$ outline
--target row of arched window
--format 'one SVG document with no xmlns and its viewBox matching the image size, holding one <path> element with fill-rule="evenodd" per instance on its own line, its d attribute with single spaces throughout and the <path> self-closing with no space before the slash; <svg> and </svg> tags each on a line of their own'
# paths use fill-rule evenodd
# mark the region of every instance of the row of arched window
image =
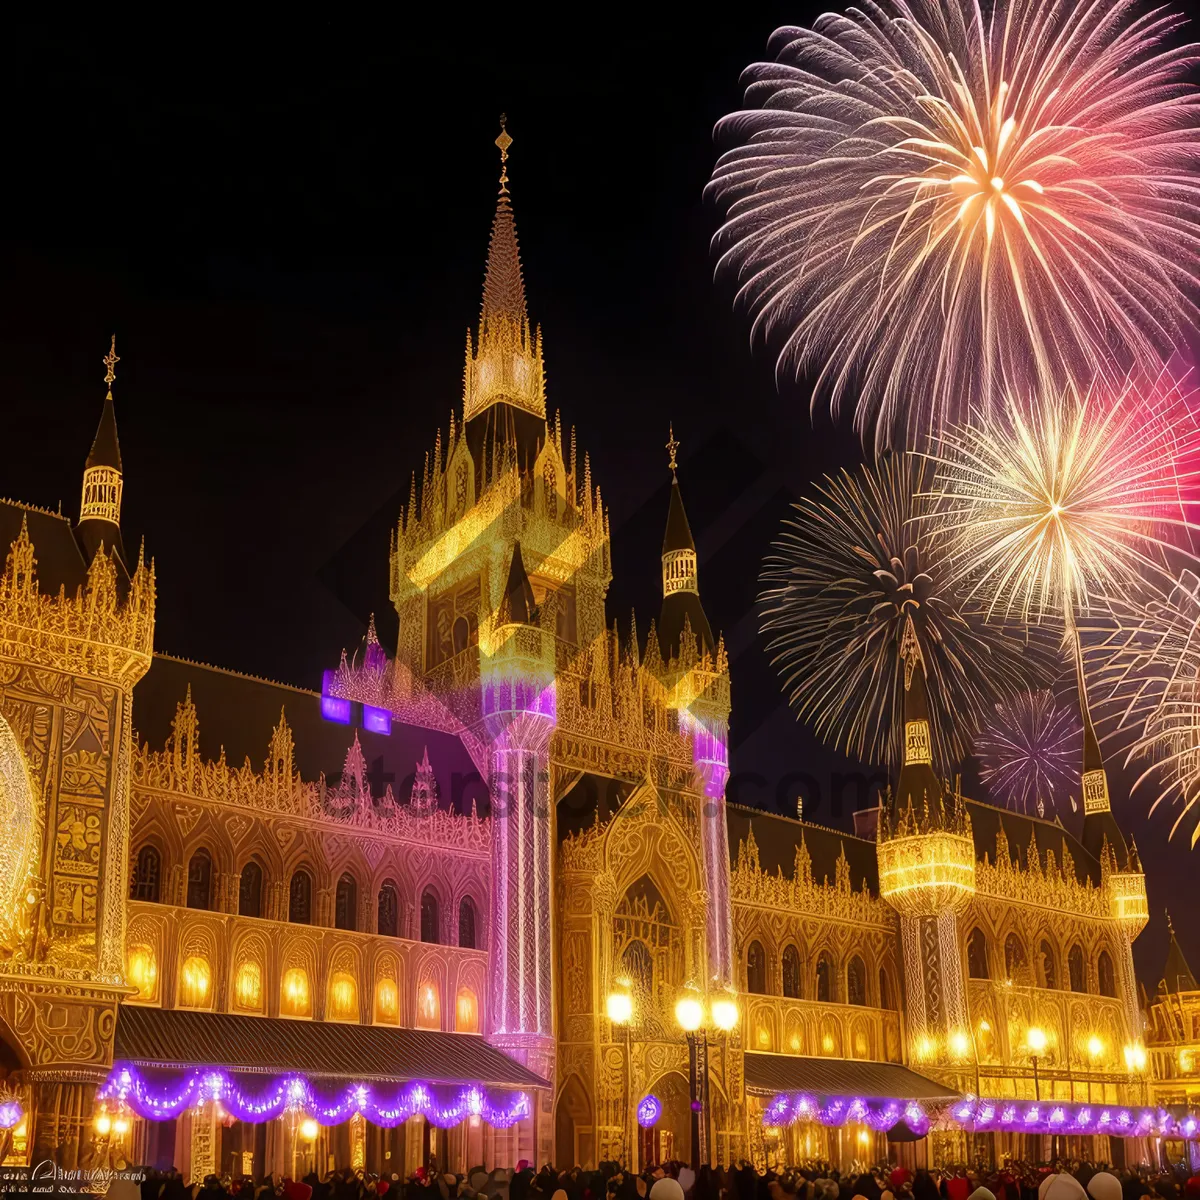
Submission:
<svg viewBox="0 0 1200 1200">
<path fill-rule="evenodd" d="M 1082 993 L 1090 991 L 1083 948 L 1077 941 L 1067 952 L 1065 976 L 1060 973 L 1057 957 L 1049 941 L 1044 939 L 1039 943 L 1036 961 L 1036 982 L 1046 988 Z M 973 979 L 992 979 L 991 958 L 987 937 L 981 928 L 975 927 L 969 936 L 967 944 L 968 976 Z M 1029 963 L 1024 942 L 1014 931 L 1008 935 L 1004 944 L 1004 969 L 1006 979 L 1017 978 L 1028 969 Z M 1101 996 L 1116 997 L 1117 989 L 1115 966 L 1110 953 L 1102 948 L 1097 958 L 1095 976 L 1096 990 Z"/>
<path fill-rule="evenodd" d="M 139 849 L 131 874 L 129 899 L 161 903 L 161 859 L 156 847 L 148 844 Z M 212 911 L 215 907 L 212 858 L 207 850 L 197 849 L 188 861 L 185 903 L 188 908 Z M 313 881 L 311 873 L 305 868 L 298 868 L 289 879 L 287 921 L 297 924 L 313 924 Z M 238 896 L 238 915 L 257 918 L 263 915 L 264 871 L 258 862 L 250 859 L 240 873 Z M 347 871 L 339 878 L 335 893 L 334 928 L 358 932 L 358 887 L 354 876 Z M 400 937 L 400 907 L 398 886 L 389 879 L 381 885 L 377 896 L 375 933 L 391 937 Z M 432 889 L 426 889 L 421 898 L 420 913 L 420 940 L 429 943 L 440 942 L 441 918 L 439 899 Z M 458 946 L 473 949 L 477 946 L 475 902 L 464 896 L 458 906 Z"/>
<path fill-rule="evenodd" d="M 807 997 L 801 957 L 797 948 L 789 943 L 782 952 L 782 993 L 785 998 L 798 999 L 812 998 L 819 1002 L 843 1002 L 864 1007 L 872 1003 L 868 991 L 868 974 L 865 962 L 859 954 L 852 956 L 846 968 L 844 996 L 839 995 L 833 958 L 826 952 L 821 952 L 816 960 L 812 981 L 812 997 Z M 756 940 L 751 942 L 747 950 L 747 991 L 752 994 L 772 994 L 768 984 L 767 959 L 762 943 Z M 888 1008 L 893 1006 L 887 970 L 879 970 L 877 1007 Z"/>
</svg>

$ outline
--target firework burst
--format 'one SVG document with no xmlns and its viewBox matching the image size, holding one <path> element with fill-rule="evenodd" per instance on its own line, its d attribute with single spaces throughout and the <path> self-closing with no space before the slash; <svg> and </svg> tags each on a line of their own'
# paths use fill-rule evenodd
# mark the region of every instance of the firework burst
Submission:
<svg viewBox="0 0 1200 1200">
<path fill-rule="evenodd" d="M 1186 568 L 1165 592 L 1143 604 L 1117 604 L 1112 630 L 1088 655 L 1094 691 L 1099 695 L 1098 713 L 1111 728 L 1110 736 L 1126 743 L 1128 762 L 1140 762 L 1144 767 L 1134 786 L 1156 788 L 1150 811 L 1174 800 L 1180 810 L 1171 830 L 1172 836 L 1188 818 L 1197 820 L 1190 839 L 1193 847 L 1200 841 L 1200 578 Z"/>
<path fill-rule="evenodd" d="M 975 752 L 980 764 L 980 780 L 995 801 L 1023 812 L 1036 811 L 1039 816 L 1056 807 L 1057 800 L 1079 784 L 1079 766 L 1082 754 L 1082 725 L 1076 706 L 1059 706 L 1049 690 L 1027 691 L 997 704 L 992 716 L 984 725 L 975 741 Z"/>
<path fill-rule="evenodd" d="M 967 754 L 971 734 L 997 701 L 1026 689 L 1048 660 L 1045 655 L 974 612 L 965 611 L 947 587 L 936 534 L 920 536 L 914 517 L 932 471 L 915 455 L 886 455 L 874 466 L 826 477 L 815 496 L 797 503 L 763 568 L 762 629 L 795 711 L 828 743 L 861 759 L 898 768 L 903 727 L 904 665 L 901 644 L 908 617 L 912 618 L 929 679 L 930 718 L 935 765 L 948 772 Z"/>
<path fill-rule="evenodd" d="M 814 398 L 857 399 L 855 427 L 886 443 L 905 430 L 921 438 L 1009 390 L 1055 392 L 1099 375 L 1113 384 L 1130 371 L 1153 372 L 1197 311 L 1189 298 L 1200 257 L 1200 99 L 1187 80 L 1199 48 L 1167 46 L 1184 18 L 1162 7 L 1139 16 L 1133 0 L 995 0 L 987 13 L 979 0 L 868 0 L 847 14 L 825 14 L 810 29 L 780 28 L 770 41 L 776 60 L 747 69 L 746 108 L 718 124 L 718 139 L 733 146 L 720 157 L 708 189 L 726 213 L 715 244 L 721 271 L 736 275 L 757 334 L 783 338 L 778 369 L 816 376 Z"/>
<path fill-rule="evenodd" d="M 1057 618 L 1070 630 L 1079 614 L 1105 608 L 1113 598 L 1130 598 L 1167 569 L 1170 552 L 1191 535 L 1186 503 L 1200 465 L 1200 427 L 1192 407 L 1193 395 L 1163 375 L 1152 385 L 1140 388 L 1128 383 L 1114 394 L 1098 385 L 1081 396 L 1071 389 L 1024 404 L 1007 396 L 1000 411 L 970 425 L 949 427 L 937 440 L 935 485 L 936 521 L 950 541 L 948 552 L 953 577 L 967 587 L 968 597 L 983 602 L 990 614 L 1016 615 L 1029 624 Z"/>
</svg>

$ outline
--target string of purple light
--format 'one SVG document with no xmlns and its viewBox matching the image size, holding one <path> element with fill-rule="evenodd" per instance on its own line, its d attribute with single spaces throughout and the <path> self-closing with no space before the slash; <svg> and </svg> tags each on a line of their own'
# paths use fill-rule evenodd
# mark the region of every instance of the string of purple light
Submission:
<svg viewBox="0 0 1200 1200">
<path fill-rule="evenodd" d="M 780 1093 L 773 1098 L 764 1111 L 763 1124 L 768 1126 L 785 1125 L 809 1120 L 833 1128 L 850 1123 L 862 1124 L 877 1131 L 886 1132 L 903 1120 L 916 1136 L 924 1136 L 929 1127 L 929 1117 L 918 1102 L 891 1099 L 873 1100 L 862 1098 L 829 1097 L 821 1098 L 809 1093 Z"/>
<path fill-rule="evenodd" d="M 321 1125 L 338 1125 L 359 1113 L 376 1126 L 393 1127 L 421 1114 L 437 1128 L 450 1129 L 470 1117 L 478 1117 L 493 1128 L 508 1128 L 532 1112 L 527 1094 L 515 1093 L 497 1101 L 480 1085 L 466 1085 L 448 1096 L 430 1084 L 413 1081 L 388 1091 L 363 1083 L 324 1090 L 302 1075 L 293 1074 L 274 1078 L 257 1091 L 246 1089 L 229 1073 L 219 1068 L 196 1068 L 163 1084 L 149 1081 L 131 1064 L 116 1064 L 97 1095 L 100 1100 L 118 1102 L 146 1120 L 168 1120 L 208 1101 L 218 1102 L 233 1118 L 254 1124 L 277 1118 L 288 1111 L 305 1111 Z"/>
<path fill-rule="evenodd" d="M 1191 1112 L 1180 1118 L 1161 1108 L 1143 1108 L 1085 1103 L 1025 1102 L 969 1098 L 952 1106 L 951 1115 L 960 1126 L 982 1132 L 1007 1129 L 1030 1133 L 1071 1134 L 1105 1134 L 1122 1137 L 1155 1136 L 1197 1140 L 1200 1133 L 1200 1120 Z"/>
</svg>

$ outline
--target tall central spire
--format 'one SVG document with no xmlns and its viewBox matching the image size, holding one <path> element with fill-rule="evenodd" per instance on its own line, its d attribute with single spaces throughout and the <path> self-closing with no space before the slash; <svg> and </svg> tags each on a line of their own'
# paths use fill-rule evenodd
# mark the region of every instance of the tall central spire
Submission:
<svg viewBox="0 0 1200 1200">
<path fill-rule="evenodd" d="M 544 379 L 540 331 L 531 334 L 507 169 L 508 153 L 513 140 L 506 128 L 506 119 L 502 114 L 500 134 L 495 141 L 501 156 L 499 194 L 491 231 L 477 340 L 474 346 L 468 333 L 464 396 L 464 421 L 469 421 L 493 405 L 501 403 L 545 419 Z"/>
</svg>

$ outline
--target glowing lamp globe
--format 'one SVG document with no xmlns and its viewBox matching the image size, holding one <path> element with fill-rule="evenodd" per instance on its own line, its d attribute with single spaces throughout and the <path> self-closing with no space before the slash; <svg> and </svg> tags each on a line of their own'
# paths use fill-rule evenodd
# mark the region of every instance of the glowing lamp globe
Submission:
<svg viewBox="0 0 1200 1200">
<path fill-rule="evenodd" d="M 675 1011 L 676 1020 L 682 1030 L 686 1033 L 693 1033 L 699 1029 L 703 1020 L 703 1006 L 698 996 L 688 993 L 681 997 L 676 1004 Z"/>
<path fill-rule="evenodd" d="M 712 1022 L 717 1029 L 723 1032 L 729 1032 L 737 1025 L 739 1015 L 737 1004 L 731 997 L 719 997 L 712 1002 L 711 1009 Z"/>
<path fill-rule="evenodd" d="M 1031 1027 L 1027 1033 L 1027 1044 L 1031 1052 L 1036 1055 L 1040 1055 L 1045 1052 L 1047 1045 L 1047 1037 L 1044 1031 L 1038 1027 Z"/>
<path fill-rule="evenodd" d="M 108 1136 L 112 1127 L 112 1122 L 110 1117 L 106 1113 L 102 1113 L 94 1120 L 94 1127 L 98 1135 L 102 1137 Z"/>
<path fill-rule="evenodd" d="M 311 1142 L 316 1139 L 318 1132 L 318 1126 L 315 1120 L 311 1118 L 307 1118 L 301 1123 L 299 1131 L 302 1138 L 307 1141 Z"/>
<path fill-rule="evenodd" d="M 1087 1050 L 1090 1057 L 1094 1060 L 1102 1057 L 1104 1049 L 1104 1045 L 1101 1039 L 1095 1035 L 1091 1035 L 1087 1042 Z"/>
<path fill-rule="evenodd" d="M 970 1049 L 970 1040 L 965 1032 L 957 1030 L 950 1035 L 949 1042 L 950 1049 L 954 1057 L 960 1059 L 968 1057 Z"/>
<path fill-rule="evenodd" d="M 117 1118 L 113 1123 L 112 1128 L 114 1133 L 119 1136 L 122 1136 L 128 1132 L 129 1128 L 129 1123 L 127 1119 L 123 1118 Z"/>
<path fill-rule="evenodd" d="M 632 997 L 627 991 L 614 991 L 607 996 L 607 1017 L 613 1024 L 622 1026 L 631 1023 L 633 1012 L 633 1002 Z"/>
</svg>

